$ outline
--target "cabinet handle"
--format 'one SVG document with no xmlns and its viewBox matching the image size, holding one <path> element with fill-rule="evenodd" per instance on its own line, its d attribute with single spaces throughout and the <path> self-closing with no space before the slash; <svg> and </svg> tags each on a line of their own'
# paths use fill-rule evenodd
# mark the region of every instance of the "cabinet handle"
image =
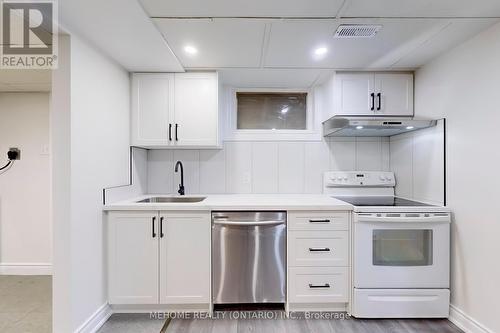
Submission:
<svg viewBox="0 0 500 333">
<path fill-rule="evenodd" d="M 171 134 L 172 128 L 172 124 L 169 123 L 169 135 L 168 133 L 169 137 L 169 141 L 172 141 L 172 134 L 171 136 L 172 132 Z"/>
<path fill-rule="evenodd" d="M 163 238 L 164 237 L 163 228 L 163 223 L 164 217 L 160 217 L 160 238 Z"/>
<path fill-rule="evenodd" d="M 313 220 L 315 219 L 310 219 L 309 222 L 312 223 L 330 223 L 330 220 L 328 219 L 321 219 Z"/>
<path fill-rule="evenodd" d="M 321 285 L 313 284 L 309 284 L 309 288 L 313 289 L 314 288 L 330 288 L 330 284 L 328 283 L 326 283 Z"/>
<path fill-rule="evenodd" d="M 179 127 L 177 123 L 175 125 L 175 141 L 178 141 L 178 127 Z"/>
<path fill-rule="evenodd" d="M 326 248 L 326 247 L 324 248 L 309 248 L 309 251 L 312 252 L 330 252 L 330 248 Z"/>
<path fill-rule="evenodd" d="M 373 111 L 375 107 L 375 93 L 372 93 L 370 94 L 371 98 L 371 110 Z"/>
<path fill-rule="evenodd" d="M 155 225 L 156 217 L 152 217 L 152 238 L 155 238 L 156 236 L 155 229 Z"/>
<path fill-rule="evenodd" d="M 378 101 L 377 110 L 381 110 L 381 93 L 378 93 L 377 95 Z"/>
</svg>

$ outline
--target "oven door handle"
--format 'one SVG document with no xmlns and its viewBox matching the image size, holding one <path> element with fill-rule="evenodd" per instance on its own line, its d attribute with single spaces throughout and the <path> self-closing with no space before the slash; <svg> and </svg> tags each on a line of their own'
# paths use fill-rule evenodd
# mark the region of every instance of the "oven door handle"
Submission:
<svg viewBox="0 0 500 333">
<path fill-rule="evenodd" d="M 450 216 L 440 216 L 418 217 L 391 217 L 383 216 L 379 217 L 369 216 L 358 215 L 357 221 L 362 223 L 379 222 L 389 222 L 396 223 L 400 222 L 405 223 L 450 223 Z"/>
</svg>

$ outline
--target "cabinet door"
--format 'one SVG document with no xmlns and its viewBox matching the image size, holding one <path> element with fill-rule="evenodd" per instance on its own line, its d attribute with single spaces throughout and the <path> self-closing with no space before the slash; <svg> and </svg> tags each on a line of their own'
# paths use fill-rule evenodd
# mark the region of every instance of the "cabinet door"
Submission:
<svg viewBox="0 0 500 333">
<path fill-rule="evenodd" d="M 413 116 L 413 74 L 396 73 L 392 74 L 375 74 L 375 83 L 376 103 L 375 114 L 380 115 L 390 115 Z"/>
<path fill-rule="evenodd" d="M 160 304 L 197 304 L 210 302 L 210 233 L 211 229 L 210 222 L 210 214 L 206 212 L 182 212 L 180 213 L 162 213 L 160 218 L 163 224 L 163 236 L 160 242 Z"/>
<path fill-rule="evenodd" d="M 218 88 L 217 73 L 180 73 L 175 75 L 175 91 L 174 124 L 175 144 L 181 146 L 216 146 L 218 142 Z"/>
<path fill-rule="evenodd" d="M 158 219 L 157 212 L 110 212 L 108 222 L 108 281 L 109 303 L 114 304 L 158 304 L 158 263 L 159 253 L 158 230 Z"/>
<path fill-rule="evenodd" d="M 371 73 L 341 73 L 336 76 L 334 85 L 335 107 L 335 115 L 374 115 L 372 93 L 374 92 L 374 75 Z"/>
<path fill-rule="evenodd" d="M 174 78 L 173 74 L 144 74 L 134 74 L 132 78 L 132 117 L 131 121 L 132 145 L 143 146 L 164 146 L 169 144 L 169 114 L 173 111 L 174 103 Z"/>
</svg>

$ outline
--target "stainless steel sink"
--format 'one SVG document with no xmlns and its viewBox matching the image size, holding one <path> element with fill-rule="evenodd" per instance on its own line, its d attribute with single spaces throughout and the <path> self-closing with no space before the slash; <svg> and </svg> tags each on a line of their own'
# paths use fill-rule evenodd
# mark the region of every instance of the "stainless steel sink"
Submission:
<svg viewBox="0 0 500 333">
<path fill-rule="evenodd" d="M 150 198 L 145 199 L 138 201 L 136 202 L 138 203 L 193 203 L 200 202 L 206 199 L 206 197 L 152 197 Z"/>
</svg>

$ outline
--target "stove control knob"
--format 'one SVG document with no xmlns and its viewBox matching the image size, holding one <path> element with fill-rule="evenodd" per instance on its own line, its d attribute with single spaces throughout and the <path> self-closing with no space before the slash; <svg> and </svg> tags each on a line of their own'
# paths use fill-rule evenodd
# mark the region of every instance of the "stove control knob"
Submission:
<svg viewBox="0 0 500 333">
<path fill-rule="evenodd" d="M 347 181 L 348 179 L 345 175 L 343 178 L 344 181 Z"/>
<path fill-rule="evenodd" d="M 384 182 L 385 178 L 384 176 L 380 176 L 379 178 L 382 182 L 383 180 Z"/>
</svg>

